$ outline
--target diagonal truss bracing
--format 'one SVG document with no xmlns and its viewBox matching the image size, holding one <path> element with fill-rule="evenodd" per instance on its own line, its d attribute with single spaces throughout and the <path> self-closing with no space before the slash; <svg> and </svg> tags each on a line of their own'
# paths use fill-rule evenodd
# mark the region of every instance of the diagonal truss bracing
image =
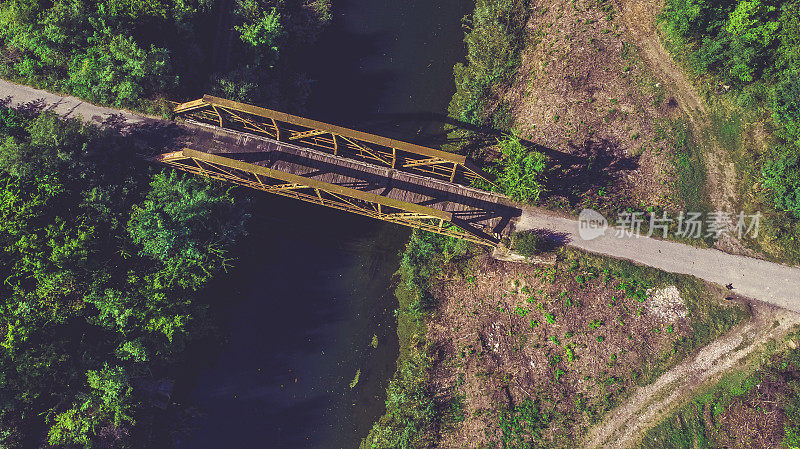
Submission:
<svg viewBox="0 0 800 449">
<path fill-rule="evenodd" d="M 207 94 L 200 99 L 176 105 L 174 111 L 176 116 L 259 135 L 280 141 L 288 142 L 331 153 L 337 156 L 359 160 L 457 183 L 468 184 L 477 179 L 493 184 L 488 176 L 464 156 L 417 145 L 296 116 L 281 112 L 211 96 Z"/>
<path fill-rule="evenodd" d="M 497 246 L 497 238 L 469 229 L 464 229 L 453 223 L 453 214 L 449 212 L 382 196 L 281 171 L 211 153 L 185 148 L 181 150 L 156 156 L 154 160 L 184 171 L 296 199 L 411 227 L 462 239 L 489 246 Z"/>
</svg>

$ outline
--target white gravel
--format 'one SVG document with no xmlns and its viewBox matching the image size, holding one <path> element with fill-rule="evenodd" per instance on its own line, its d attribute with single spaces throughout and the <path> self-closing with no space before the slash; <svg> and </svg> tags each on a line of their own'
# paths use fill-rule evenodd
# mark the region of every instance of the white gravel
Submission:
<svg viewBox="0 0 800 449">
<path fill-rule="evenodd" d="M 655 290 L 650 288 L 647 292 L 648 297 L 646 304 L 648 312 L 662 322 L 672 323 L 687 316 L 688 310 L 683 300 L 677 287 L 673 285 L 664 288 Z"/>
</svg>

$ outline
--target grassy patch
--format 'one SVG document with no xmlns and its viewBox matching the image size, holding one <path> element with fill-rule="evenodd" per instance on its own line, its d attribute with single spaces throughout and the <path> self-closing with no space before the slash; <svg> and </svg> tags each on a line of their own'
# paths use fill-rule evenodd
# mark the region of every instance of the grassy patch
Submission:
<svg viewBox="0 0 800 449">
<path fill-rule="evenodd" d="M 709 201 L 705 187 L 707 180 L 705 166 L 700 149 L 693 139 L 689 128 L 686 122 L 677 120 L 666 124 L 670 138 L 672 150 L 671 157 L 675 170 L 675 181 L 676 203 L 682 206 L 686 211 L 697 212 L 706 212 L 710 211 Z"/>
<path fill-rule="evenodd" d="M 722 378 L 719 382 L 697 396 L 689 403 L 647 432 L 640 447 L 653 449 L 674 448 L 679 449 L 733 447 L 747 440 L 754 447 L 796 447 L 800 433 L 800 382 L 796 373 L 800 365 L 800 349 L 787 349 L 775 353 L 755 368 L 734 372 Z"/>
</svg>

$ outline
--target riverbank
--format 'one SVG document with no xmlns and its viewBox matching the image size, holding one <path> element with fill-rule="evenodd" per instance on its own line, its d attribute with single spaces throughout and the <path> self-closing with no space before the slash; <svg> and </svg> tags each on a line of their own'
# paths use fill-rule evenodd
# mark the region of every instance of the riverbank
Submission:
<svg viewBox="0 0 800 449">
<path fill-rule="evenodd" d="M 393 295 L 397 279 L 393 277 L 410 232 L 405 228 L 281 198 L 261 198 L 263 194 L 255 192 L 253 220 L 262 237 L 251 245 L 265 252 L 248 257 L 247 275 L 234 284 L 239 301 L 227 302 L 231 332 L 220 357 L 200 365 L 199 379 L 187 395 L 207 410 L 210 417 L 184 447 L 236 441 L 243 446 L 268 445 L 275 448 L 354 448 L 384 411 L 388 383 L 396 369 L 398 332 L 393 312 L 397 305 Z M 305 53 L 302 71 L 315 81 L 304 114 L 309 117 L 430 147 L 441 137 L 442 117 L 452 94 L 452 65 L 463 56 L 460 17 L 467 11 L 468 1 L 383 3 L 359 0 L 342 0 L 332 3 L 332 20 L 313 50 Z M 373 334 L 378 336 L 378 348 L 371 347 Z M 360 369 L 357 384 L 350 386 Z"/>
<path fill-rule="evenodd" d="M 390 392 L 387 410 L 361 448 L 429 447 L 522 447 L 534 443 L 573 448 L 591 425 L 602 423 L 613 408 L 623 413 L 669 398 L 668 407 L 676 407 L 684 397 L 671 389 L 680 373 L 694 372 L 680 388 L 690 392 L 717 374 L 709 360 L 738 360 L 756 350 L 772 335 L 762 317 L 772 315 L 781 336 L 797 322 L 794 314 L 768 314 L 757 304 L 758 317 L 751 319 L 746 302 L 730 301 L 726 291 L 697 279 L 564 249 L 546 263 L 524 265 L 493 261 L 480 251 L 451 254 L 443 246 L 415 235 L 404 256 L 418 270 L 400 269 L 402 282 L 425 294 L 409 295 L 407 288 L 397 292 L 402 309 L 415 311 L 397 316 L 402 328 L 413 329 L 413 338 L 400 338 L 403 353 Z M 515 127 L 519 135 L 551 149 L 584 157 L 589 165 L 551 175 L 568 181 L 549 184 L 544 204 L 571 212 L 589 206 L 612 215 L 621 210 L 658 211 L 680 209 L 707 211 L 719 199 L 709 197 L 698 151 L 673 100 L 648 70 L 619 22 L 613 1 L 536 4 L 478 1 L 467 34 L 468 64 L 456 66 L 457 91 L 449 112 L 463 127 L 450 133 L 458 143 L 447 147 L 490 162 L 500 153 L 490 148 L 498 134 Z M 642 431 L 618 422 L 592 429 L 591 440 L 604 441 L 602 435 Z M 743 340 L 730 330 L 735 326 L 755 336 L 753 342 Z M 492 48 L 506 49 L 500 60 L 488 60 Z M 425 298 L 426 308 L 418 310 L 419 298 Z"/>
</svg>

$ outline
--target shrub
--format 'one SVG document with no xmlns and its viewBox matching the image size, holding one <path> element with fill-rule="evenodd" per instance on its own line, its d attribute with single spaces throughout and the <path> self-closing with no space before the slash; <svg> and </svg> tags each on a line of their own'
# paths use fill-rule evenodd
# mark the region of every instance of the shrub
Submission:
<svg viewBox="0 0 800 449">
<path fill-rule="evenodd" d="M 783 80 L 776 85 L 773 91 L 772 102 L 773 118 L 776 124 L 785 130 L 789 138 L 800 143 L 800 75 L 795 74 Z"/>
<path fill-rule="evenodd" d="M 502 445 L 501 447 L 510 449 L 536 447 L 537 442 L 541 440 L 543 430 L 548 427 L 553 417 L 545 411 L 542 408 L 538 402 L 527 397 L 513 408 L 506 407 L 500 410 L 498 418 L 498 423 L 501 430 Z"/>
<path fill-rule="evenodd" d="M 763 172 L 763 186 L 772 191 L 774 202 L 777 208 L 791 213 L 796 217 L 800 218 L 800 152 L 794 151 L 792 152 L 784 152 L 777 157 L 770 159 L 765 165 Z"/>
<path fill-rule="evenodd" d="M 529 149 L 524 146 L 520 138 L 516 133 L 512 133 L 499 140 L 499 145 L 504 156 L 498 182 L 502 190 L 512 199 L 526 203 L 531 203 L 537 201 L 543 192 L 548 159 L 544 154 Z"/>
<path fill-rule="evenodd" d="M 494 86 L 507 80 L 515 71 L 521 60 L 520 53 L 523 45 L 528 14 L 528 0 L 478 0 L 473 14 L 466 19 L 470 26 L 465 38 L 467 46 L 467 64 L 458 63 L 454 69 L 456 91 L 450 106 L 450 113 L 459 119 L 472 124 L 485 124 L 491 104 L 492 90 Z"/>
<path fill-rule="evenodd" d="M 512 240 L 513 249 L 519 254 L 527 258 L 534 256 L 542 252 L 544 248 L 544 240 L 543 236 L 535 232 L 520 232 L 515 234 Z"/>
</svg>

